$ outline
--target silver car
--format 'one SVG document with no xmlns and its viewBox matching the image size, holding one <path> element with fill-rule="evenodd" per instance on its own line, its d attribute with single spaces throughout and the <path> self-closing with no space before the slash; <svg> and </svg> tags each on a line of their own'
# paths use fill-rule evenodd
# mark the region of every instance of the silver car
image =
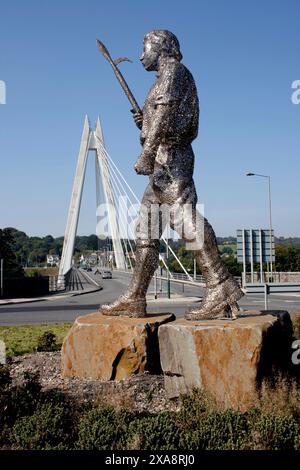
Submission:
<svg viewBox="0 0 300 470">
<path fill-rule="evenodd" d="M 112 279 L 112 273 L 113 272 L 106 270 L 102 272 L 102 279 Z"/>
</svg>

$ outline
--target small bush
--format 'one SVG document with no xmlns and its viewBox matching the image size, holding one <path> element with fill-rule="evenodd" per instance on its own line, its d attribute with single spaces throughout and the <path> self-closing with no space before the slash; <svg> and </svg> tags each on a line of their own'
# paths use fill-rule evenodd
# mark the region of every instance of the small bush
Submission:
<svg viewBox="0 0 300 470">
<path fill-rule="evenodd" d="M 243 413 L 231 410 L 227 410 L 223 412 L 213 412 L 203 413 L 199 421 L 194 423 L 194 426 L 190 428 L 185 425 L 184 430 L 181 436 L 180 445 L 180 449 L 197 450 L 235 450 L 247 448 L 248 437 L 248 425 L 247 416 Z"/>
<path fill-rule="evenodd" d="M 19 418 L 11 430 L 9 437 L 12 449 L 32 450 L 65 449 L 69 447 L 69 418 L 68 413 L 64 405 L 60 404 L 46 403 L 38 403 L 37 407 L 32 415 Z"/>
<path fill-rule="evenodd" d="M 16 421 L 18 419 L 24 416 L 31 415 L 35 409 L 40 396 L 41 387 L 38 379 L 38 375 L 28 372 L 24 374 L 25 381 L 22 385 L 11 387 L 10 380 L 9 370 L 5 372 L 5 379 L 6 383 L 0 391 L 0 447 L 9 448 L 11 447 L 10 442 L 10 435 L 11 429 Z"/>
<path fill-rule="evenodd" d="M 239 411 L 227 410 L 223 411 L 219 409 L 215 401 L 206 393 L 202 390 L 195 390 L 189 395 L 182 397 L 182 408 L 180 413 L 180 417 L 184 431 L 181 436 L 180 448 L 192 450 L 229 450 L 242 449 L 247 447 L 247 439 L 248 427 L 247 416 Z"/>
<path fill-rule="evenodd" d="M 187 427 L 197 424 L 201 418 L 204 413 L 208 413 L 216 411 L 218 408 L 216 402 L 204 391 L 200 389 L 194 389 L 191 394 L 181 396 L 181 401 L 182 405 L 181 414 L 182 421 L 185 422 Z"/>
<path fill-rule="evenodd" d="M 180 438 L 181 430 L 177 422 L 176 415 L 175 413 L 167 412 L 162 412 L 156 415 L 152 415 L 138 419 L 132 422 L 129 427 L 129 436 L 131 436 L 129 444 L 130 449 L 155 450 L 174 450 L 178 449 Z"/>
<path fill-rule="evenodd" d="M 42 352 L 40 351 L 47 352 L 52 352 L 58 350 L 57 339 L 56 335 L 52 332 L 50 331 L 46 331 L 38 338 L 37 347 L 37 351 Z"/>
<path fill-rule="evenodd" d="M 37 404 L 40 399 L 41 387 L 39 380 L 39 374 L 28 371 L 24 372 L 24 384 L 11 388 L 7 397 L 7 401 L 6 408 L 3 410 L 5 415 L 5 422 L 12 424 L 18 417 L 22 416 L 26 416 L 32 414 L 36 408 Z"/>
<path fill-rule="evenodd" d="M 291 416 L 278 416 L 270 414 L 265 414 L 267 415 L 255 416 L 252 422 L 251 438 L 252 444 L 252 449 L 267 450 L 296 450 L 299 446 L 300 425 L 299 420 L 297 421 Z"/>
<path fill-rule="evenodd" d="M 99 408 L 93 409 L 87 412 L 80 421 L 79 426 L 78 441 L 76 447 L 83 450 L 103 450 L 126 449 L 126 443 L 130 433 L 128 430 L 128 425 L 134 418 L 134 414 L 126 410 L 115 411 L 111 406 L 106 408 Z"/>
</svg>

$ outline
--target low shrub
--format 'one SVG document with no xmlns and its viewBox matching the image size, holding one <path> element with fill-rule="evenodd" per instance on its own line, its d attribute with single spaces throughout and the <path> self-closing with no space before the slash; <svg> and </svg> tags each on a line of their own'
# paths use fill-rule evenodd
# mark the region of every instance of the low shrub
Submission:
<svg viewBox="0 0 300 470">
<path fill-rule="evenodd" d="M 168 412 L 162 412 L 155 415 L 151 415 L 134 420 L 129 426 L 129 432 L 130 440 L 128 440 L 128 445 L 130 449 L 153 450 L 175 450 L 179 448 L 180 437 L 182 432 L 177 419 L 176 413 Z"/>
<path fill-rule="evenodd" d="M 256 414 L 251 421 L 251 448 L 254 450 L 300 450 L 300 439 L 299 441 L 300 433 L 300 422 L 291 416 L 280 416 L 272 414 L 264 414 L 260 415 Z"/>
<path fill-rule="evenodd" d="M 248 434 L 249 426 L 246 414 L 237 411 L 229 410 L 221 412 L 207 412 L 203 413 L 199 421 L 194 423 L 192 427 L 187 426 L 187 424 L 183 425 L 184 431 L 181 435 L 180 444 L 180 449 L 197 450 L 239 450 L 248 448 Z"/>
<path fill-rule="evenodd" d="M 33 413 L 40 398 L 41 387 L 38 374 L 33 373 L 28 371 L 24 373 L 24 382 L 20 385 L 8 388 L 1 394 L 0 405 L 0 421 L 2 424 L 12 425 L 18 417 L 29 415 Z"/>
<path fill-rule="evenodd" d="M 217 411 L 218 407 L 216 403 L 213 398 L 209 396 L 206 392 L 200 389 L 195 389 L 189 394 L 181 396 L 181 420 L 185 423 L 187 427 L 192 426 L 197 424 L 202 417 L 203 413 L 212 413 Z"/>
<path fill-rule="evenodd" d="M 69 428 L 70 422 L 69 410 L 62 404 L 54 404 L 50 402 L 46 403 L 38 403 L 36 408 L 32 415 L 19 418 L 13 426 L 9 435 L 10 444 L 12 449 L 33 450 L 43 450 L 52 449 L 54 450 L 67 449 L 71 447 L 70 438 L 73 435 Z"/>
<path fill-rule="evenodd" d="M 51 352 L 55 351 L 59 349 L 59 347 L 57 344 L 57 338 L 55 334 L 51 331 L 46 331 L 38 338 L 37 345 L 37 351 L 40 352 Z"/>
<path fill-rule="evenodd" d="M 275 390 L 265 382 L 260 397 L 254 407 L 248 412 L 221 409 L 208 395 L 199 390 L 181 398 L 181 408 L 179 412 L 138 413 L 127 409 L 104 405 L 96 405 L 92 402 L 84 403 L 79 399 L 71 400 L 64 392 L 56 390 L 42 391 L 38 374 L 29 371 L 25 372 L 22 384 L 12 385 L 8 366 L 0 366 L 0 448 L 7 449 L 41 450 L 46 449 L 119 450 L 223 450 L 300 450 L 300 418 L 299 389 L 297 383 L 281 378 L 277 380 Z"/>
<path fill-rule="evenodd" d="M 127 441 L 130 436 L 129 424 L 134 418 L 134 414 L 126 410 L 121 410 L 117 411 L 111 407 L 101 408 L 103 407 L 97 407 L 99 408 L 88 410 L 81 419 L 79 423 L 78 440 L 75 447 L 82 450 L 99 450 L 122 449 L 126 449 Z"/>
</svg>

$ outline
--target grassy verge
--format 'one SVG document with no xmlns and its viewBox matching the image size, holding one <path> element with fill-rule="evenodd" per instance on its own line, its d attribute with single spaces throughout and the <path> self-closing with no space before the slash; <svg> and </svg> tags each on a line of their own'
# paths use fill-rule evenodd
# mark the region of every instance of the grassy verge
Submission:
<svg viewBox="0 0 300 470">
<path fill-rule="evenodd" d="M 29 353 L 35 352 L 38 343 L 38 339 L 46 332 L 50 331 L 56 335 L 56 341 L 58 350 L 61 347 L 63 340 L 72 324 L 70 323 L 61 323 L 57 324 L 42 324 L 18 326 L 0 326 L 0 339 L 5 342 L 7 357 L 17 356 Z"/>
<path fill-rule="evenodd" d="M 36 267 L 32 268 L 25 268 L 24 271 L 26 276 L 28 277 L 45 276 L 53 276 L 58 275 L 58 268 L 56 267 L 44 267 L 42 268 Z"/>
</svg>

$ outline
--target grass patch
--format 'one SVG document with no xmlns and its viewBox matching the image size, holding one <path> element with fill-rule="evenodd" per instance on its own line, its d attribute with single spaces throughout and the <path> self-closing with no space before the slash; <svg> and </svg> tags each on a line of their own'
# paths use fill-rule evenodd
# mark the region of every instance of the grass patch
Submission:
<svg viewBox="0 0 300 470">
<path fill-rule="evenodd" d="M 71 327 L 72 323 L 58 323 L 54 324 L 40 324 L 34 325 L 12 326 L 0 326 L 0 339 L 5 342 L 7 357 L 19 356 L 28 353 L 36 352 L 39 338 L 46 332 L 50 331 L 57 336 L 56 337 L 57 348 L 60 349 L 64 338 Z"/>
<path fill-rule="evenodd" d="M 32 268 L 24 268 L 25 275 L 28 277 L 47 276 L 54 276 L 58 275 L 58 267 L 44 267 L 42 268 L 36 267 Z"/>
</svg>

